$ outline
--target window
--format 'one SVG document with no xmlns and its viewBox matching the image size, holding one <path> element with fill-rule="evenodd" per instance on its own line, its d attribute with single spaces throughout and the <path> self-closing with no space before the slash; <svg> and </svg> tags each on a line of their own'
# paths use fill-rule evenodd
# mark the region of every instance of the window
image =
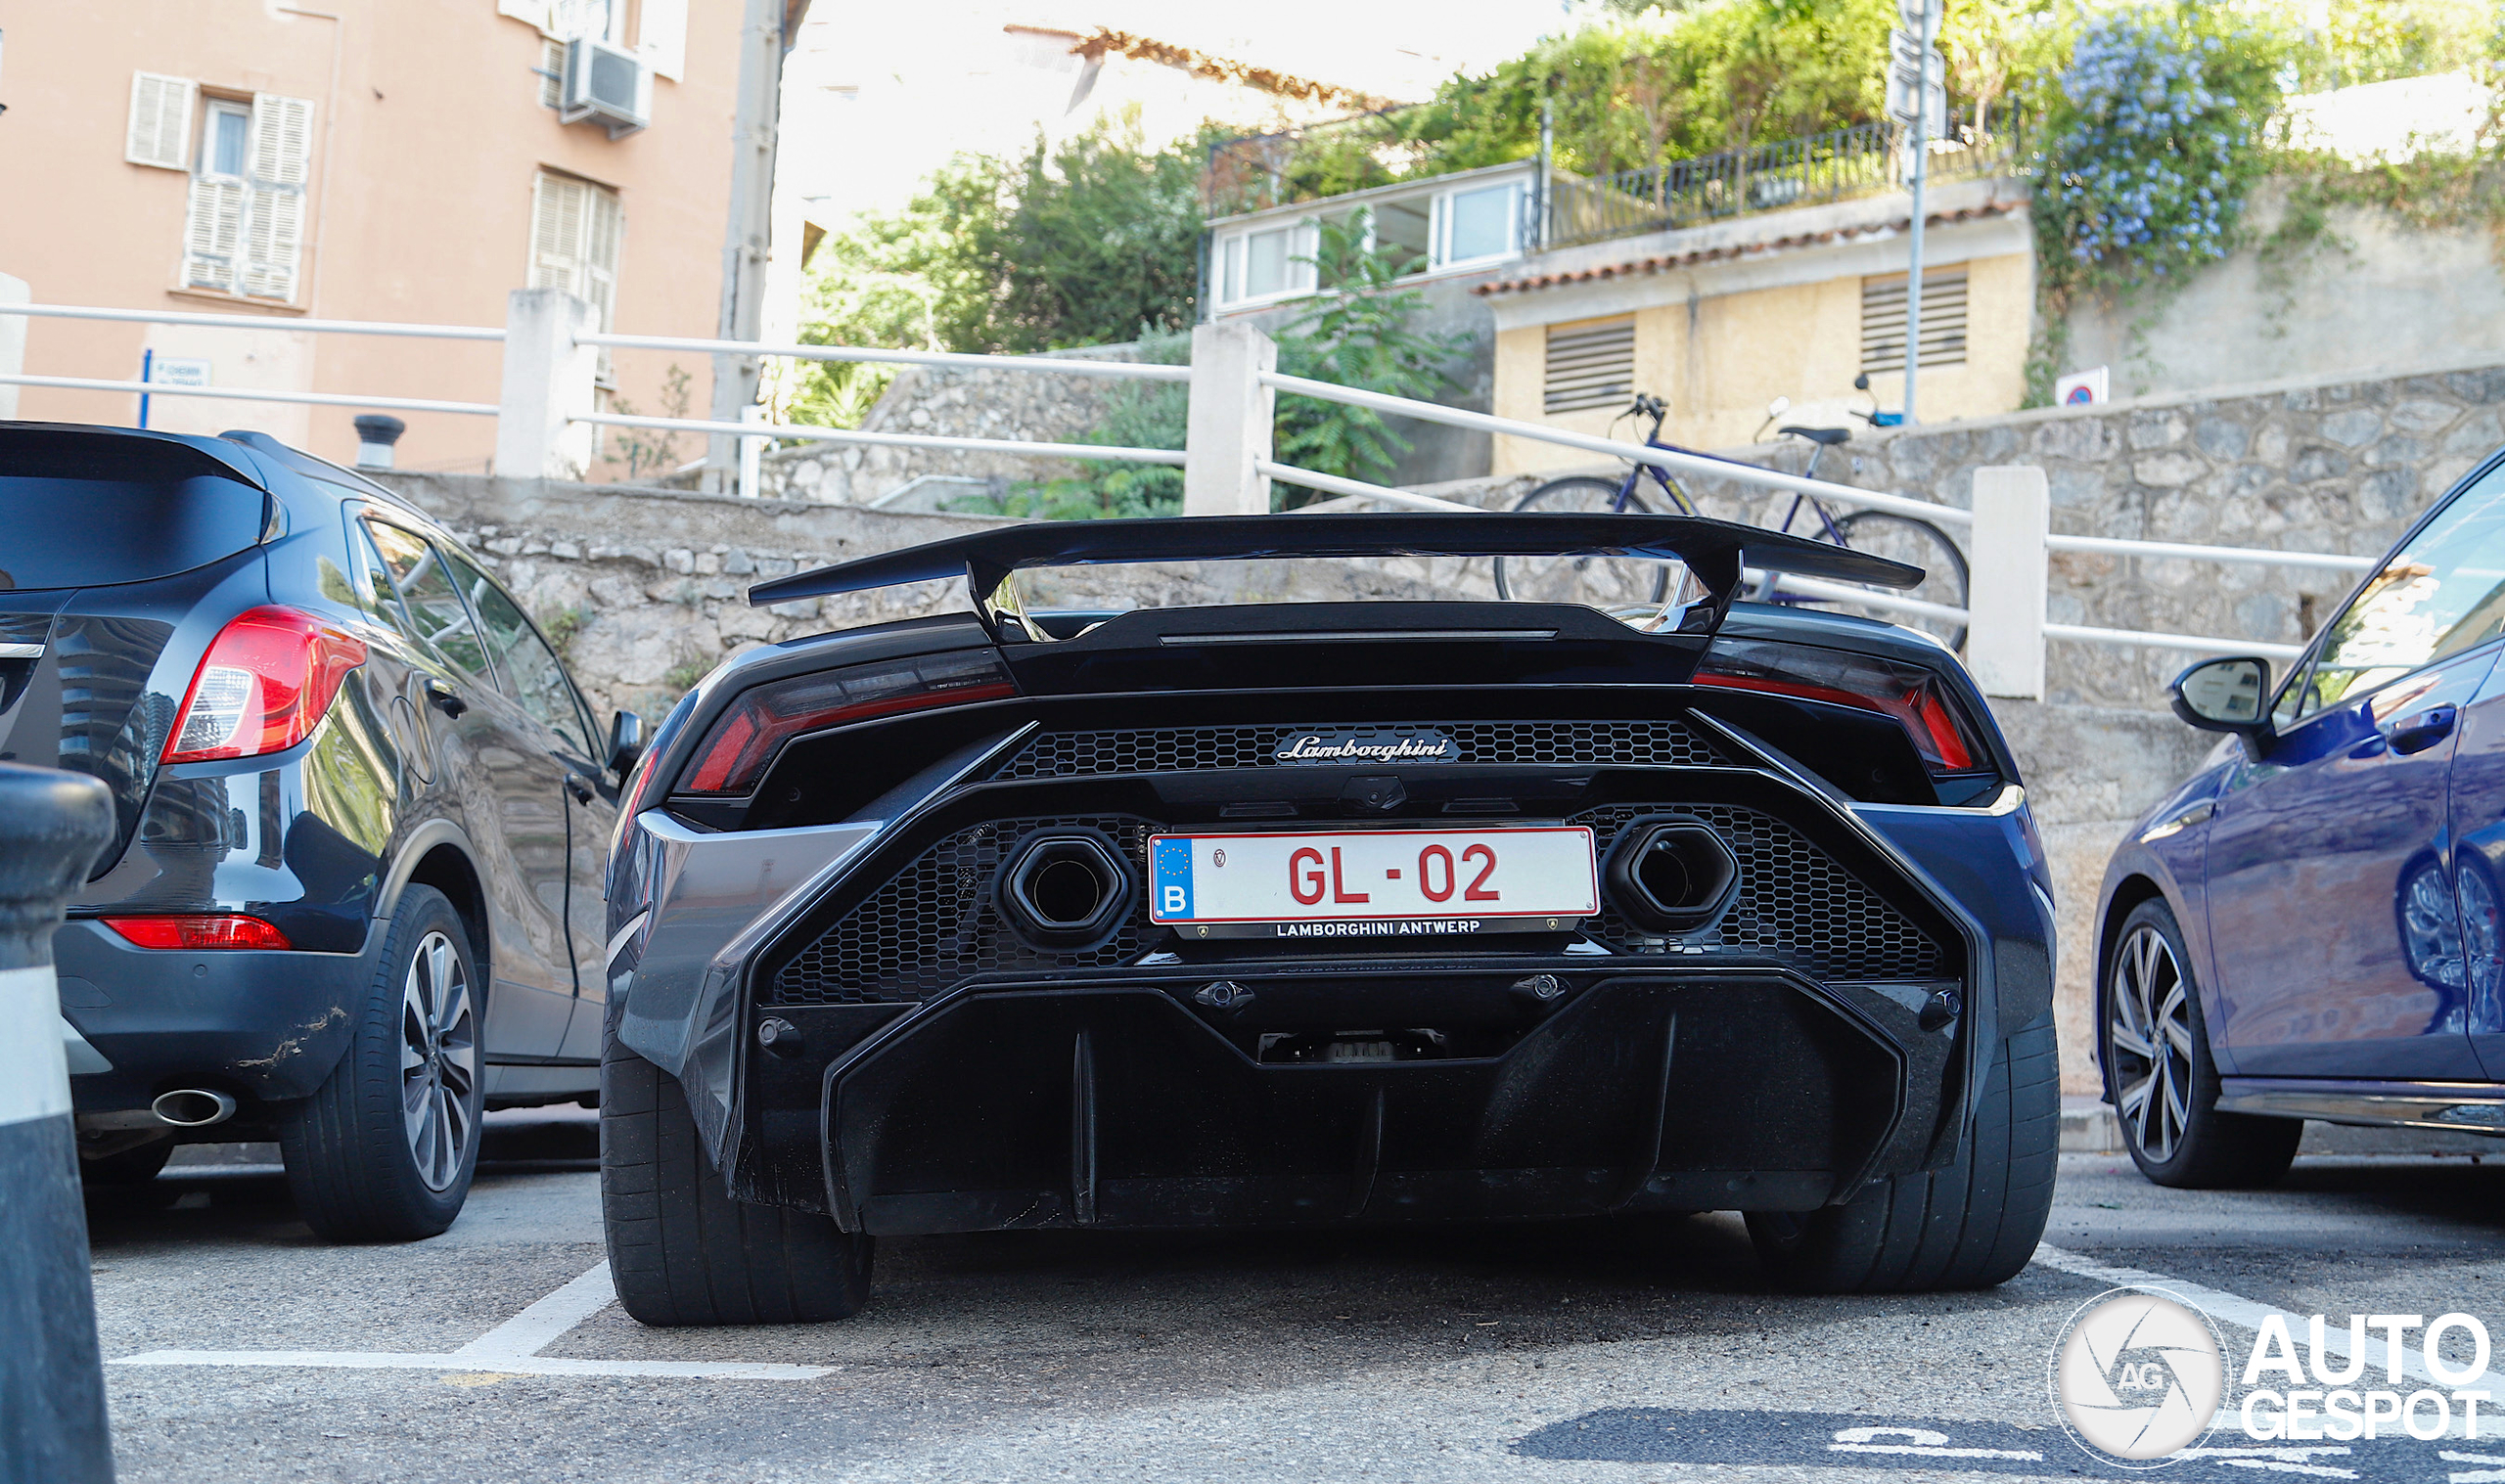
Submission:
<svg viewBox="0 0 2505 1484">
<path fill-rule="evenodd" d="M 562 289 L 597 306 L 600 330 L 613 329 L 615 292 L 622 235 L 622 212 L 616 192 L 591 182 L 541 170 L 534 182 L 528 287 Z M 605 386 L 612 382 L 608 350 L 601 351 L 599 380 Z"/>
<path fill-rule="evenodd" d="M 488 646 L 495 657 L 502 688 L 532 715 L 552 729 L 586 758 L 592 756 L 586 731 L 559 660 L 507 594 L 481 571 L 447 552 L 445 561 L 470 598 Z"/>
<path fill-rule="evenodd" d="M 1543 411 L 1548 414 L 1626 405 L 1633 395 L 1634 319 L 1627 317 L 1608 321 L 1550 327 L 1547 331 Z"/>
<path fill-rule="evenodd" d="M 451 663 L 473 676 L 493 683 L 493 673 L 471 613 L 436 550 L 417 536 L 391 524 L 370 523 L 370 530 L 400 592 L 419 636 L 433 645 Z"/>
<path fill-rule="evenodd" d="M 1926 272 L 1923 280 L 1921 365 L 1925 367 L 1965 363 L 1968 292 L 1968 275 L 1963 267 L 1941 272 Z M 1862 281 L 1862 370 L 1869 373 L 1901 372 L 1905 366 L 1906 274 Z"/>
<path fill-rule="evenodd" d="M 134 73 L 124 158 L 131 162 L 176 170 L 189 170 L 188 145 L 195 105 L 195 86 L 192 80 L 143 72 Z"/>
<path fill-rule="evenodd" d="M 354 590 L 351 600 L 379 622 L 413 636 L 416 632 L 386 570 L 385 560 L 376 548 L 373 534 L 362 521 L 350 520 L 350 556 L 356 570 L 352 579 Z"/>
<path fill-rule="evenodd" d="M 2330 626 L 2309 671 L 2288 685 L 2273 714 L 2282 726 L 2378 688 L 2413 670 L 2478 647 L 2505 634 L 2505 469 L 2498 470 L 2452 500 L 2396 554 Z"/>
<path fill-rule="evenodd" d="M 1522 194 L 1520 182 L 1507 182 L 1446 193 L 1436 199 L 1437 230 L 1434 266 L 1440 268 L 1509 256 L 1517 251 Z"/>
<path fill-rule="evenodd" d="M 1234 303 L 1314 292 L 1316 284 L 1313 259 L 1318 249 L 1318 229 L 1310 219 L 1257 228 L 1218 240 L 1218 301 Z"/>
<path fill-rule="evenodd" d="M 182 286 L 288 302 L 296 298 L 302 245 L 304 193 L 308 175 L 312 104 L 308 101 L 261 93 L 248 102 L 214 97 L 205 101 L 186 210 Z"/>
</svg>

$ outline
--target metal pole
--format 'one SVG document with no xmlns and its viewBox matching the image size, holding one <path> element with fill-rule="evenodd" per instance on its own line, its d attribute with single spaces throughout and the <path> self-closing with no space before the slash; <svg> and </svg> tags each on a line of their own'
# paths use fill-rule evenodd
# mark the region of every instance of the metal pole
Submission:
<svg viewBox="0 0 2505 1484">
<path fill-rule="evenodd" d="M 1925 0 L 1917 60 L 1913 134 L 1914 162 L 1910 229 L 1910 257 L 1907 289 L 1905 360 L 1902 423 L 1909 427 L 1917 423 L 1917 402 L 1929 135 L 1930 59 L 1936 40 L 1940 0 Z"/>
<path fill-rule="evenodd" d="M 780 76 L 787 50 L 784 0 L 745 0 L 728 219 L 722 258 L 722 284 L 716 334 L 720 338 L 754 341 L 761 337 L 778 124 Z M 712 421 L 737 422 L 756 398 L 759 367 L 755 356 L 721 353 L 713 356 Z M 739 440 L 717 435 L 709 438 L 704 488 L 718 493 L 737 478 Z"/>
<path fill-rule="evenodd" d="M 51 943 L 68 895 L 113 836 L 114 813 L 107 789 L 94 779 L 50 769 L 0 763 L 0 1484 L 111 1484 L 114 1466 L 91 1284 L 89 1252 Z"/>
</svg>

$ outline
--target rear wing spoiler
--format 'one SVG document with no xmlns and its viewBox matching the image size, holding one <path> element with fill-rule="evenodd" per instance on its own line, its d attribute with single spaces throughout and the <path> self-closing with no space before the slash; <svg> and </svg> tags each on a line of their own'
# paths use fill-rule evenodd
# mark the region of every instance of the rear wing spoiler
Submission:
<svg viewBox="0 0 2505 1484">
<path fill-rule="evenodd" d="M 1289 515 L 1032 521 L 971 533 L 760 582 L 749 589 L 749 602 L 757 607 L 965 575 L 978 610 L 990 619 L 1000 588 L 1022 567 L 1309 558 L 1559 556 L 1610 557 L 1681 562 L 1701 581 L 1708 597 L 1681 629 L 1710 633 L 1737 595 L 1745 567 L 1897 589 L 1912 588 L 1925 578 L 1921 568 L 1825 542 L 1716 519 L 1676 515 L 1495 513 L 1472 517 L 1428 512 Z"/>
</svg>

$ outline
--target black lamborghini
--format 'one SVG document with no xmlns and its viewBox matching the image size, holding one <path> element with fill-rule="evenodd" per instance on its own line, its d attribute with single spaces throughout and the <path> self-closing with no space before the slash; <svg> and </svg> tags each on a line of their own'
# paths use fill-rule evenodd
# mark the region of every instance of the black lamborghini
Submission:
<svg viewBox="0 0 2505 1484">
<path fill-rule="evenodd" d="M 863 1304 L 877 1237 L 1029 1228 L 1211 1228 L 1740 1210 L 1776 1281 L 1824 1292 L 1954 1288 L 2001 1282 L 2029 1260 L 2051 1201 L 2057 1113 L 2049 873 L 2007 746 L 1958 660 L 1923 634 L 1832 613 L 1733 602 L 1748 567 L 1901 588 L 1918 570 L 1834 546 L 1681 516 L 1389 514 L 1027 523 L 761 583 L 759 605 L 964 574 L 976 611 L 828 633 L 755 651 L 717 669 L 666 718 L 629 787 L 610 866 L 602 1192 L 614 1276 L 627 1311 L 657 1326 L 840 1320 Z M 1400 556 L 1673 562 L 1685 575 L 1660 606 L 1387 601 L 1039 612 L 1020 601 L 1020 569 L 1093 563 Z"/>
</svg>

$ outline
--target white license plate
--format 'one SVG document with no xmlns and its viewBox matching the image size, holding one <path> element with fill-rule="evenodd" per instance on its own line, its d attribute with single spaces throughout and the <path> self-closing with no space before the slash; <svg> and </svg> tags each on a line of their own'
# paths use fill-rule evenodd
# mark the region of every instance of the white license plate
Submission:
<svg viewBox="0 0 2505 1484">
<path fill-rule="evenodd" d="M 1594 832 L 1581 826 L 1450 831 L 1376 830 L 1304 833 L 1274 832 L 1159 835 L 1150 840 L 1152 920 L 1202 936 L 1394 936 L 1458 932 L 1566 930 L 1598 909 Z"/>
</svg>

